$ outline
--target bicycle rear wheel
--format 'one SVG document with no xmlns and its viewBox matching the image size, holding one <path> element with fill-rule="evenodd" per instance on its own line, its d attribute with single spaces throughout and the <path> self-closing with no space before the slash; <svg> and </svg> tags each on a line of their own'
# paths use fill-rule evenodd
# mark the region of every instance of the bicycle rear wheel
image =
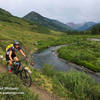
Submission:
<svg viewBox="0 0 100 100">
<path fill-rule="evenodd" d="M 23 69 L 20 75 L 24 85 L 27 86 L 29 86 L 30 87 L 32 83 L 32 79 L 30 73 L 25 69 Z"/>
</svg>

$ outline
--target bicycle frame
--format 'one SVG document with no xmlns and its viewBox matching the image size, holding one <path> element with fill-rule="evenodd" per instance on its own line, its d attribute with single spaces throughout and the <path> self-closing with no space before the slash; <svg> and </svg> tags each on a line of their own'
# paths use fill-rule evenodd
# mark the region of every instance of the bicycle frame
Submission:
<svg viewBox="0 0 100 100">
<path fill-rule="evenodd" d="M 17 73 L 18 73 L 24 69 L 24 68 L 21 63 L 21 62 L 25 60 L 26 59 L 21 59 L 23 60 L 19 60 L 18 62 L 13 61 L 12 63 L 14 64 L 12 64 L 14 72 Z M 20 69 L 21 66 L 22 68 L 22 70 L 18 70 Z M 19 64 L 16 64 L 17 63 Z"/>
</svg>

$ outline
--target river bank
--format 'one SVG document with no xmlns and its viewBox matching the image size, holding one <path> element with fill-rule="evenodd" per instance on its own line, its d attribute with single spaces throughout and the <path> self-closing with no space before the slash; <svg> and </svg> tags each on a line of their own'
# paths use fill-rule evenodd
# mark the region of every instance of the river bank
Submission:
<svg viewBox="0 0 100 100">
<path fill-rule="evenodd" d="M 36 52 L 35 55 L 34 53 L 32 57 L 35 63 L 34 67 L 37 68 L 41 69 L 41 67 L 45 64 L 49 64 L 53 66 L 58 70 L 64 71 L 68 71 L 72 69 L 80 71 L 83 71 L 88 75 L 92 77 L 98 82 L 100 83 L 100 74 L 99 76 L 100 73 L 96 73 L 82 66 L 77 65 L 73 63 L 67 62 L 63 59 L 58 57 L 58 55 L 57 50 L 62 47 L 67 45 L 61 45 L 59 46 L 51 47 L 47 49 L 40 52 Z"/>
</svg>

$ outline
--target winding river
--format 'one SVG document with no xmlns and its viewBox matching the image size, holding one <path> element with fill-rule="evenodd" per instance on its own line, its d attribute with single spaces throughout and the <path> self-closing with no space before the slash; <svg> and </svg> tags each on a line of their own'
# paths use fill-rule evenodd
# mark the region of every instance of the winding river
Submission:
<svg viewBox="0 0 100 100">
<path fill-rule="evenodd" d="M 100 83 L 100 74 L 99 73 L 95 73 L 81 66 L 81 67 L 78 65 L 71 63 L 68 62 L 58 57 L 57 50 L 58 49 L 62 47 L 62 46 L 66 46 L 64 45 L 59 45 L 61 46 L 57 46 L 51 47 L 47 49 L 40 52 L 35 52 L 37 53 L 33 54 L 32 59 L 33 59 L 35 63 L 34 67 L 36 68 L 40 68 L 38 69 L 43 68 L 41 67 L 45 64 L 49 64 L 56 68 L 56 70 L 64 71 L 68 71 L 72 69 L 79 71 L 83 71 L 87 73 L 86 74 L 90 76 L 96 80 L 96 81 Z"/>
</svg>

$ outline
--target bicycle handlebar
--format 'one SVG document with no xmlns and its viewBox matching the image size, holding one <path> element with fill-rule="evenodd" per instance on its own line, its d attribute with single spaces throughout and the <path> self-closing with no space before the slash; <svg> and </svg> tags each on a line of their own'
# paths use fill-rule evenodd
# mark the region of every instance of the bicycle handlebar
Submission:
<svg viewBox="0 0 100 100">
<path fill-rule="evenodd" d="M 20 60 L 17 62 L 22 62 L 22 61 L 26 60 L 27 57 L 25 57 Z M 12 60 L 14 61 L 12 61 L 13 63 L 17 61 Z"/>
<path fill-rule="evenodd" d="M 27 57 L 25 57 L 20 60 L 19 61 L 21 62 L 25 60 L 26 60 Z"/>
</svg>

